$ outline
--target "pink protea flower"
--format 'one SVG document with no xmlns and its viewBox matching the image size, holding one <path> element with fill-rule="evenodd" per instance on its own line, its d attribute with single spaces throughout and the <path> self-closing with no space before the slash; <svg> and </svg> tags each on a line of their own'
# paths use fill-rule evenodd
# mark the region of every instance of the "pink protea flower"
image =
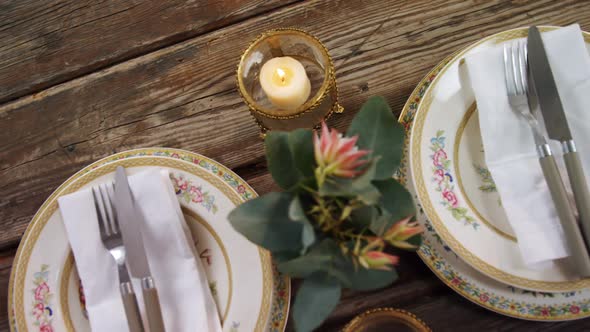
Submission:
<svg viewBox="0 0 590 332">
<path fill-rule="evenodd" d="M 329 130 L 325 122 L 322 122 L 321 138 L 317 133 L 314 136 L 314 154 L 318 167 L 316 171 L 316 175 L 320 184 L 322 183 L 326 176 L 334 175 L 340 177 L 352 178 L 362 173 L 364 170 L 357 169 L 369 162 L 360 158 L 366 156 L 370 151 L 366 150 L 359 150 L 356 144 L 359 136 L 345 137 L 335 129 Z"/>
<path fill-rule="evenodd" d="M 380 251 L 367 251 L 362 254 L 359 258 L 359 263 L 364 267 L 368 269 L 387 270 L 391 270 L 391 265 L 396 265 L 399 261 L 399 257 L 397 256 L 390 255 Z"/>
<path fill-rule="evenodd" d="M 389 230 L 387 230 L 384 236 L 384 239 L 394 246 L 405 249 L 413 249 L 417 247 L 406 241 L 407 240 L 423 232 L 423 227 L 416 222 L 418 221 L 410 222 L 410 217 L 409 217 L 395 223 Z"/>
</svg>

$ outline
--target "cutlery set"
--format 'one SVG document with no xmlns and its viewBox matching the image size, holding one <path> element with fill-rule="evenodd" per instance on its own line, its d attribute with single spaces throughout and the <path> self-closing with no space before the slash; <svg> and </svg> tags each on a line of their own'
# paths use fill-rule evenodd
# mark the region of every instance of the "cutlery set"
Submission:
<svg viewBox="0 0 590 332">
<path fill-rule="evenodd" d="M 120 284 L 120 290 L 130 331 L 135 332 L 145 331 L 142 321 L 137 301 L 130 278 L 130 274 L 134 277 L 140 279 L 149 331 L 154 332 L 161 332 L 165 331 L 157 291 L 153 279 L 152 279 L 143 241 L 142 231 L 143 217 L 140 210 L 136 207 L 124 168 L 119 166 L 116 171 L 114 185 L 108 184 L 96 187 L 92 189 L 102 242 L 117 264 Z"/>
<path fill-rule="evenodd" d="M 583 277 L 590 277 L 590 257 L 588 251 L 590 247 L 590 197 L 581 163 L 568 124 L 549 62 L 539 30 L 534 26 L 529 29 L 528 37 L 526 42 L 519 41 L 506 44 L 504 48 L 504 67 L 506 84 L 509 102 L 512 109 L 525 119 L 532 130 L 542 170 L 563 229 L 575 269 Z M 578 213 L 580 219 L 581 229 L 575 217 L 574 208 L 568 199 L 566 190 L 550 147 L 537 119 L 539 108 L 549 138 L 561 142 L 563 149 L 563 154 Z"/>
</svg>

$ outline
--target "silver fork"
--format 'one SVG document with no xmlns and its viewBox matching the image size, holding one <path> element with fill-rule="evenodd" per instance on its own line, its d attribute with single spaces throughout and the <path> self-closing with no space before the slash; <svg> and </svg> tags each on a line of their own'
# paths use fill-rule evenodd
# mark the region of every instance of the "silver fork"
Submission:
<svg viewBox="0 0 590 332">
<path fill-rule="evenodd" d="M 590 258 L 581 233 L 576 221 L 573 208 L 567 196 L 565 188 L 550 147 L 535 115 L 536 111 L 536 95 L 533 85 L 529 85 L 529 79 L 527 45 L 523 40 L 504 44 L 504 62 L 505 78 L 509 103 L 513 110 L 525 119 L 532 130 L 540 162 L 550 193 L 563 228 L 573 265 L 581 276 L 590 276 Z"/>
<path fill-rule="evenodd" d="M 111 200 L 112 184 L 106 184 L 91 188 L 98 221 L 101 239 L 105 247 L 110 253 L 117 264 L 120 286 L 120 291 L 122 298 L 130 332 L 139 332 L 144 330 L 136 297 L 133 290 L 126 264 L 126 255 L 115 207 Z"/>
</svg>

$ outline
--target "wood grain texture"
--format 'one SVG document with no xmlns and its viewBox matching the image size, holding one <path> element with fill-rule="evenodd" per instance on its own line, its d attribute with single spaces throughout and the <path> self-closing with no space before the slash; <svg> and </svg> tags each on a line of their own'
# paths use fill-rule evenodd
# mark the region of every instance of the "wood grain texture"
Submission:
<svg viewBox="0 0 590 332">
<path fill-rule="evenodd" d="M 158 7 L 160 18 L 176 18 L 156 26 L 146 22 L 158 12 L 134 2 L 72 2 L 68 8 L 60 6 L 66 2 L 26 0 L 0 3 L 0 98 L 25 97 L 0 105 L 0 248 L 15 248 L 34 212 L 58 185 L 85 165 L 115 152 L 139 147 L 162 146 L 181 148 L 204 154 L 225 164 L 243 177 L 260 193 L 278 190 L 266 169 L 262 143 L 258 138 L 258 131 L 235 89 L 235 69 L 242 50 L 253 37 L 270 28 L 296 26 L 315 34 L 326 44 L 335 61 L 341 101 L 347 112 L 330 120 L 333 126 L 344 130 L 364 100 L 373 95 L 384 95 L 396 113 L 400 112 L 407 98 L 422 76 L 447 55 L 481 38 L 506 29 L 534 24 L 564 25 L 577 22 L 590 31 L 590 7 L 586 1 L 433 1 L 336 1 L 309 1 L 291 4 L 281 1 L 207 2 L 213 9 L 210 14 L 198 16 L 201 0 L 174 8 Z M 535 323 L 504 317 L 481 308 L 460 297 L 442 284 L 414 254 L 405 254 L 402 258 L 400 281 L 386 289 L 367 293 L 347 292 L 339 306 L 319 331 L 337 331 L 358 313 L 380 306 L 398 307 L 411 311 L 426 321 L 435 331 L 514 330 L 575 331 L 590 330 L 590 320 L 565 323 Z M 13 251 L 0 260 L 0 330 L 7 330 L 6 294 Z M 10 54 L 8 40 L 37 43 Z M 17 56 L 32 67 L 6 66 L 8 55 Z M 109 44 L 108 51 L 96 50 L 86 52 L 92 41 Z M 142 27 L 147 33 L 138 37 L 136 29 L 115 30 L 120 25 Z M 62 60 L 66 55 L 79 67 L 64 68 Z M 69 16 L 73 23 L 60 30 L 60 21 Z M 28 78 L 32 68 L 41 70 L 39 76 Z M 195 20 L 190 14 L 200 18 L 201 26 L 190 26 Z M 31 96 L 26 94 L 62 82 Z M 64 41 L 77 41 L 70 48 Z M 136 45 L 128 40 L 144 40 Z M 28 31 L 27 22 L 36 27 Z M 9 28 L 15 36 L 4 33 Z"/>
<path fill-rule="evenodd" d="M 64 0 L 39 1 L 35 0 L 5 0 L 0 3 L 0 101 L 21 96 L 96 70 L 101 68 L 198 35 L 290 3 L 295 0 L 206 0 L 191 1 L 169 0 L 165 1 L 139 0 L 94 1 Z"/>
<path fill-rule="evenodd" d="M 427 1 L 395 2 L 376 0 L 359 3 L 351 1 L 312 1 L 296 4 L 148 54 L 26 97 L 0 107 L 0 198 L 0 221 L 3 231 L 0 235 L 0 245 L 16 243 L 36 209 L 59 184 L 82 167 L 111 153 L 136 147 L 163 146 L 182 148 L 202 153 L 233 168 L 264 162 L 263 147 L 258 137 L 258 131 L 235 89 L 235 68 L 242 50 L 250 40 L 263 31 L 278 26 L 299 26 L 317 35 L 328 47 L 335 60 L 342 103 L 347 110 L 343 115 L 335 117 L 332 124 L 340 128 L 346 127 L 355 111 L 367 97 L 377 94 L 385 95 L 396 112 L 400 111 L 408 95 L 424 74 L 448 54 L 478 39 L 499 31 L 532 23 L 563 25 L 578 21 L 583 27 L 590 26 L 590 6 L 577 1 L 493 2 L 450 1 L 442 3 Z"/>
</svg>

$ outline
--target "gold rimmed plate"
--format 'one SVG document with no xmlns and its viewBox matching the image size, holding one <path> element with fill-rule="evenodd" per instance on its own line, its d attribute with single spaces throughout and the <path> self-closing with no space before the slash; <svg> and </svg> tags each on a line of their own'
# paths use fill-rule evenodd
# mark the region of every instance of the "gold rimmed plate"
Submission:
<svg viewBox="0 0 590 332">
<path fill-rule="evenodd" d="M 168 170 L 187 223 L 193 235 L 199 256 L 205 267 L 211 289 L 221 317 L 224 331 L 283 331 L 286 323 L 289 303 L 290 285 L 289 279 L 279 274 L 273 264 L 269 253 L 250 243 L 232 228 L 226 218 L 228 213 L 241 202 L 256 196 L 255 192 L 240 178 L 228 169 L 212 160 L 200 155 L 181 150 L 156 148 L 136 150 L 120 153 L 101 160 L 85 168 L 70 178 L 51 195 L 33 218 L 20 244 L 11 273 L 9 301 L 12 330 L 31 331 L 40 329 L 59 331 L 90 331 L 86 314 L 83 287 L 77 275 L 75 264 L 57 206 L 57 198 L 85 187 L 112 180 L 116 166 L 125 166 L 131 174 L 155 167 Z"/>
<path fill-rule="evenodd" d="M 437 232 L 426 215 L 419 201 L 412 178 L 410 166 L 408 162 L 409 139 L 407 138 L 404 151 L 404 157 L 397 176 L 413 195 L 416 205 L 417 219 L 425 228 L 422 244 L 418 251 L 418 255 L 437 277 L 449 287 L 460 295 L 477 305 L 500 314 L 520 319 L 539 321 L 560 321 L 581 319 L 590 316 L 590 289 L 586 289 L 563 292 L 543 292 L 526 290 L 500 282 L 480 272 L 468 264 L 451 249 Z M 454 60 L 457 54 L 453 54 L 434 67 L 417 86 L 410 96 L 402 111 L 399 120 L 405 128 L 407 133 L 406 137 L 410 137 L 410 130 L 424 97 L 434 81 L 450 61 Z"/>
<path fill-rule="evenodd" d="M 439 74 L 433 79 L 416 108 L 409 145 L 409 164 L 417 195 L 427 216 L 440 238 L 463 260 L 482 273 L 505 284 L 527 289 L 546 292 L 566 292 L 590 287 L 590 279 L 580 280 L 559 262 L 551 267 L 543 269 L 531 269 L 526 266 L 521 257 L 517 241 L 506 217 L 492 178 L 486 166 L 477 113 L 477 107 L 471 88 L 467 85 L 466 72 L 462 59 L 467 55 L 500 45 L 507 41 L 527 37 L 527 28 L 520 28 L 507 31 L 488 37 L 455 54 L 440 70 Z M 590 34 L 584 33 L 585 41 L 590 45 Z M 542 27 L 544 31 L 555 27 Z"/>
</svg>

